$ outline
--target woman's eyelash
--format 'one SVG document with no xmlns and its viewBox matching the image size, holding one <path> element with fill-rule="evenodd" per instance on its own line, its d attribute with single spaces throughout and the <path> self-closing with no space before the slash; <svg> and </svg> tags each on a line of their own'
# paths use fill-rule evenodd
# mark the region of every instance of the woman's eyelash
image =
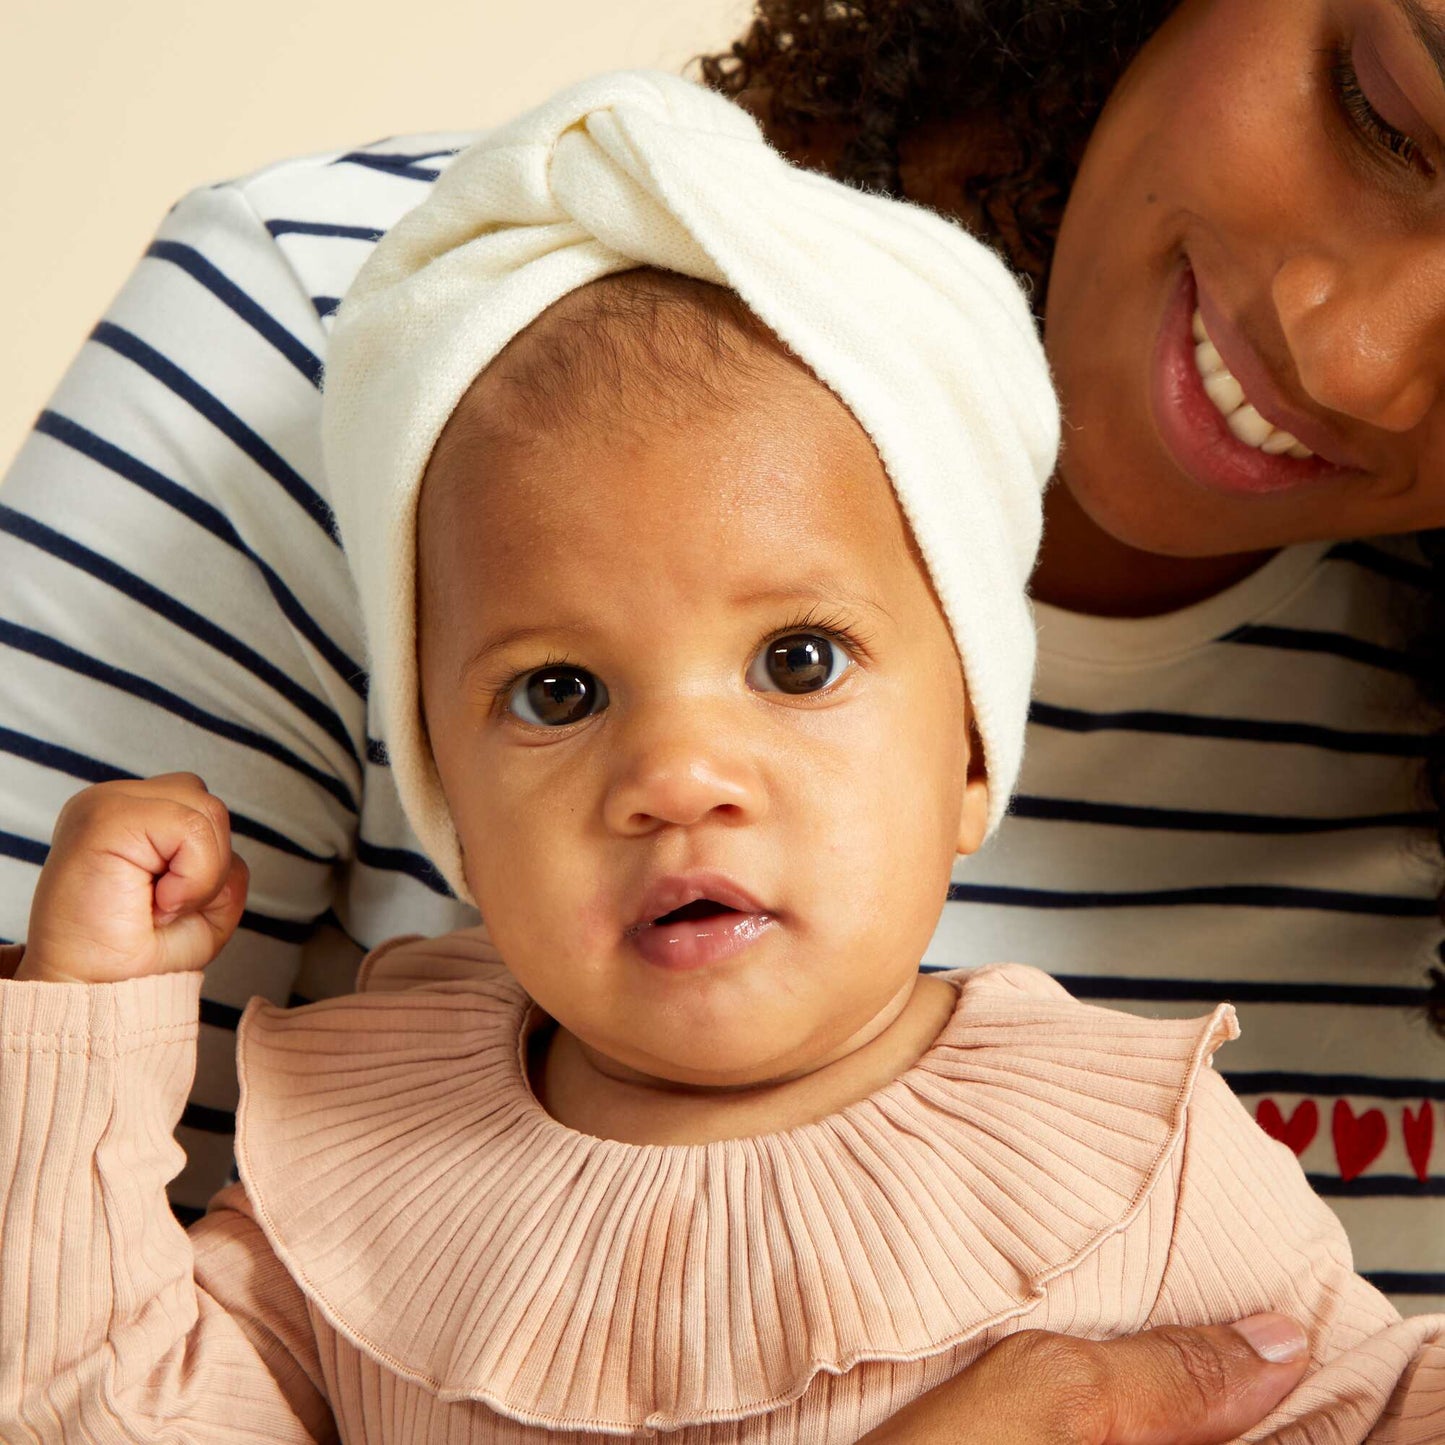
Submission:
<svg viewBox="0 0 1445 1445">
<path fill-rule="evenodd" d="M 1335 49 L 1328 52 L 1331 83 L 1338 105 L 1351 126 L 1368 140 L 1387 150 L 1402 163 L 1426 174 L 1433 174 L 1433 169 L 1419 144 L 1411 137 L 1393 126 L 1380 115 L 1363 91 L 1352 58 L 1347 50 Z"/>
</svg>

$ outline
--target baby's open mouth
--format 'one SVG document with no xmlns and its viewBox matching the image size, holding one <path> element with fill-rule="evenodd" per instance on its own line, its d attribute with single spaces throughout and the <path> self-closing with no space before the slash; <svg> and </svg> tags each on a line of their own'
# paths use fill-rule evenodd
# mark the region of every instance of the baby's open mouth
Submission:
<svg viewBox="0 0 1445 1445">
<path fill-rule="evenodd" d="M 710 871 L 655 878 L 642 896 L 632 924 L 624 930 L 624 937 L 647 961 L 672 970 L 686 970 L 734 956 L 774 929 L 777 919 L 759 899 L 722 873 Z"/>
<path fill-rule="evenodd" d="M 710 898 L 700 898 L 654 918 L 648 926 L 656 927 L 678 922 L 704 920 L 725 915 L 734 916 L 740 911 Z"/>
</svg>

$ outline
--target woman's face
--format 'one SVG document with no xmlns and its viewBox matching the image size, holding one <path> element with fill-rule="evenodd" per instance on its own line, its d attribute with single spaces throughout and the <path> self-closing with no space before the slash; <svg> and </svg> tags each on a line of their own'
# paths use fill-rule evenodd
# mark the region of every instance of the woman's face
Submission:
<svg viewBox="0 0 1445 1445">
<path fill-rule="evenodd" d="M 1059 235 L 1047 306 L 1046 342 L 1066 408 L 1063 480 L 1084 514 L 1115 539 L 1147 552 L 1197 557 L 1257 551 L 1304 540 L 1369 536 L 1445 525 L 1445 0 L 1184 0 L 1119 84 L 1091 138 Z"/>
</svg>

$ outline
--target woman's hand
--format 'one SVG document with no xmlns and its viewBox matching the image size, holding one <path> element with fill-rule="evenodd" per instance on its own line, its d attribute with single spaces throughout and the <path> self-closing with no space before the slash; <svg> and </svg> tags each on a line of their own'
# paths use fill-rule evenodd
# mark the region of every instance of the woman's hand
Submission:
<svg viewBox="0 0 1445 1445">
<path fill-rule="evenodd" d="M 71 798 L 57 820 L 50 853 L 34 893 L 25 952 L 15 978 L 24 981 L 105 983 L 203 968 L 233 934 L 244 908 L 248 876 L 245 863 L 231 851 L 229 812 L 195 774 L 174 773 L 147 780 L 112 782 L 88 788 Z"/>
<path fill-rule="evenodd" d="M 1297 1324 L 1283 1316 L 1264 1313 L 1230 1326 L 1201 1328 L 1165 1327 L 1110 1342 L 1095 1343 L 1034 1330 L 1005 1338 L 957 1376 L 923 1396 L 862 1439 L 859 1445 L 1222 1445 L 1261 1421 L 1299 1381 L 1308 1366 L 1307 1339 Z"/>
</svg>

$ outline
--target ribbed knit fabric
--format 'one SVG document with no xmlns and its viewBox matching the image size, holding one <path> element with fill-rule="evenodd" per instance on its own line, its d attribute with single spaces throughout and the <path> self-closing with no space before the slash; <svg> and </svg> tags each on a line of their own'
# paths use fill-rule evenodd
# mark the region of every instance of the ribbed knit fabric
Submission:
<svg viewBox="0 0 1445 1445">
<path fill-rule="evenodd" d="M 1377 1292 L 1351 1273 L 1344 1236 L 1287 1151 L 1259 1131 L 1207 1064 L 1235 1026 L 1227 1008 L 1199 1021 L 1148 1021 L 1075 1003 L 1040 973 L 1008 966 L 951 976 L 961 996 L 951 1021 L 920 1063 L 878 1092 L 824 1120 L 777 1134 L 697 1146 L 634 1146 L 584 1137 L 548 1117 L 527 1089 L 522 1059 L 533 1006 L 472 934 L 389 947 L 367 968 L 363 994 L 288 1013 L 253 1004 L 241 1029 L 240 1185 L 225 1192 L 188 1238 L 170 1220 L 163 1187 L 180 1162 L 169 1132 L 183 1104 L 194 1052 L 196 975 L 101 987 L 3 983 L 0 997 L 0 1439 L 178 1441 L 522 1442 L 664 1432 L 675 1441 L 820 1445 L 854 1440 L 1012 1329 L 1040 1326 L 1098 1338 L 1166 1321 L 1224 1320 L 1272 1306 L 1308 1322 L 1317 1371 L 1250 1440 L 1425 1442 L 1445 1437 L 1445 1319 L 1401 1320 Z"/>
</svg>

